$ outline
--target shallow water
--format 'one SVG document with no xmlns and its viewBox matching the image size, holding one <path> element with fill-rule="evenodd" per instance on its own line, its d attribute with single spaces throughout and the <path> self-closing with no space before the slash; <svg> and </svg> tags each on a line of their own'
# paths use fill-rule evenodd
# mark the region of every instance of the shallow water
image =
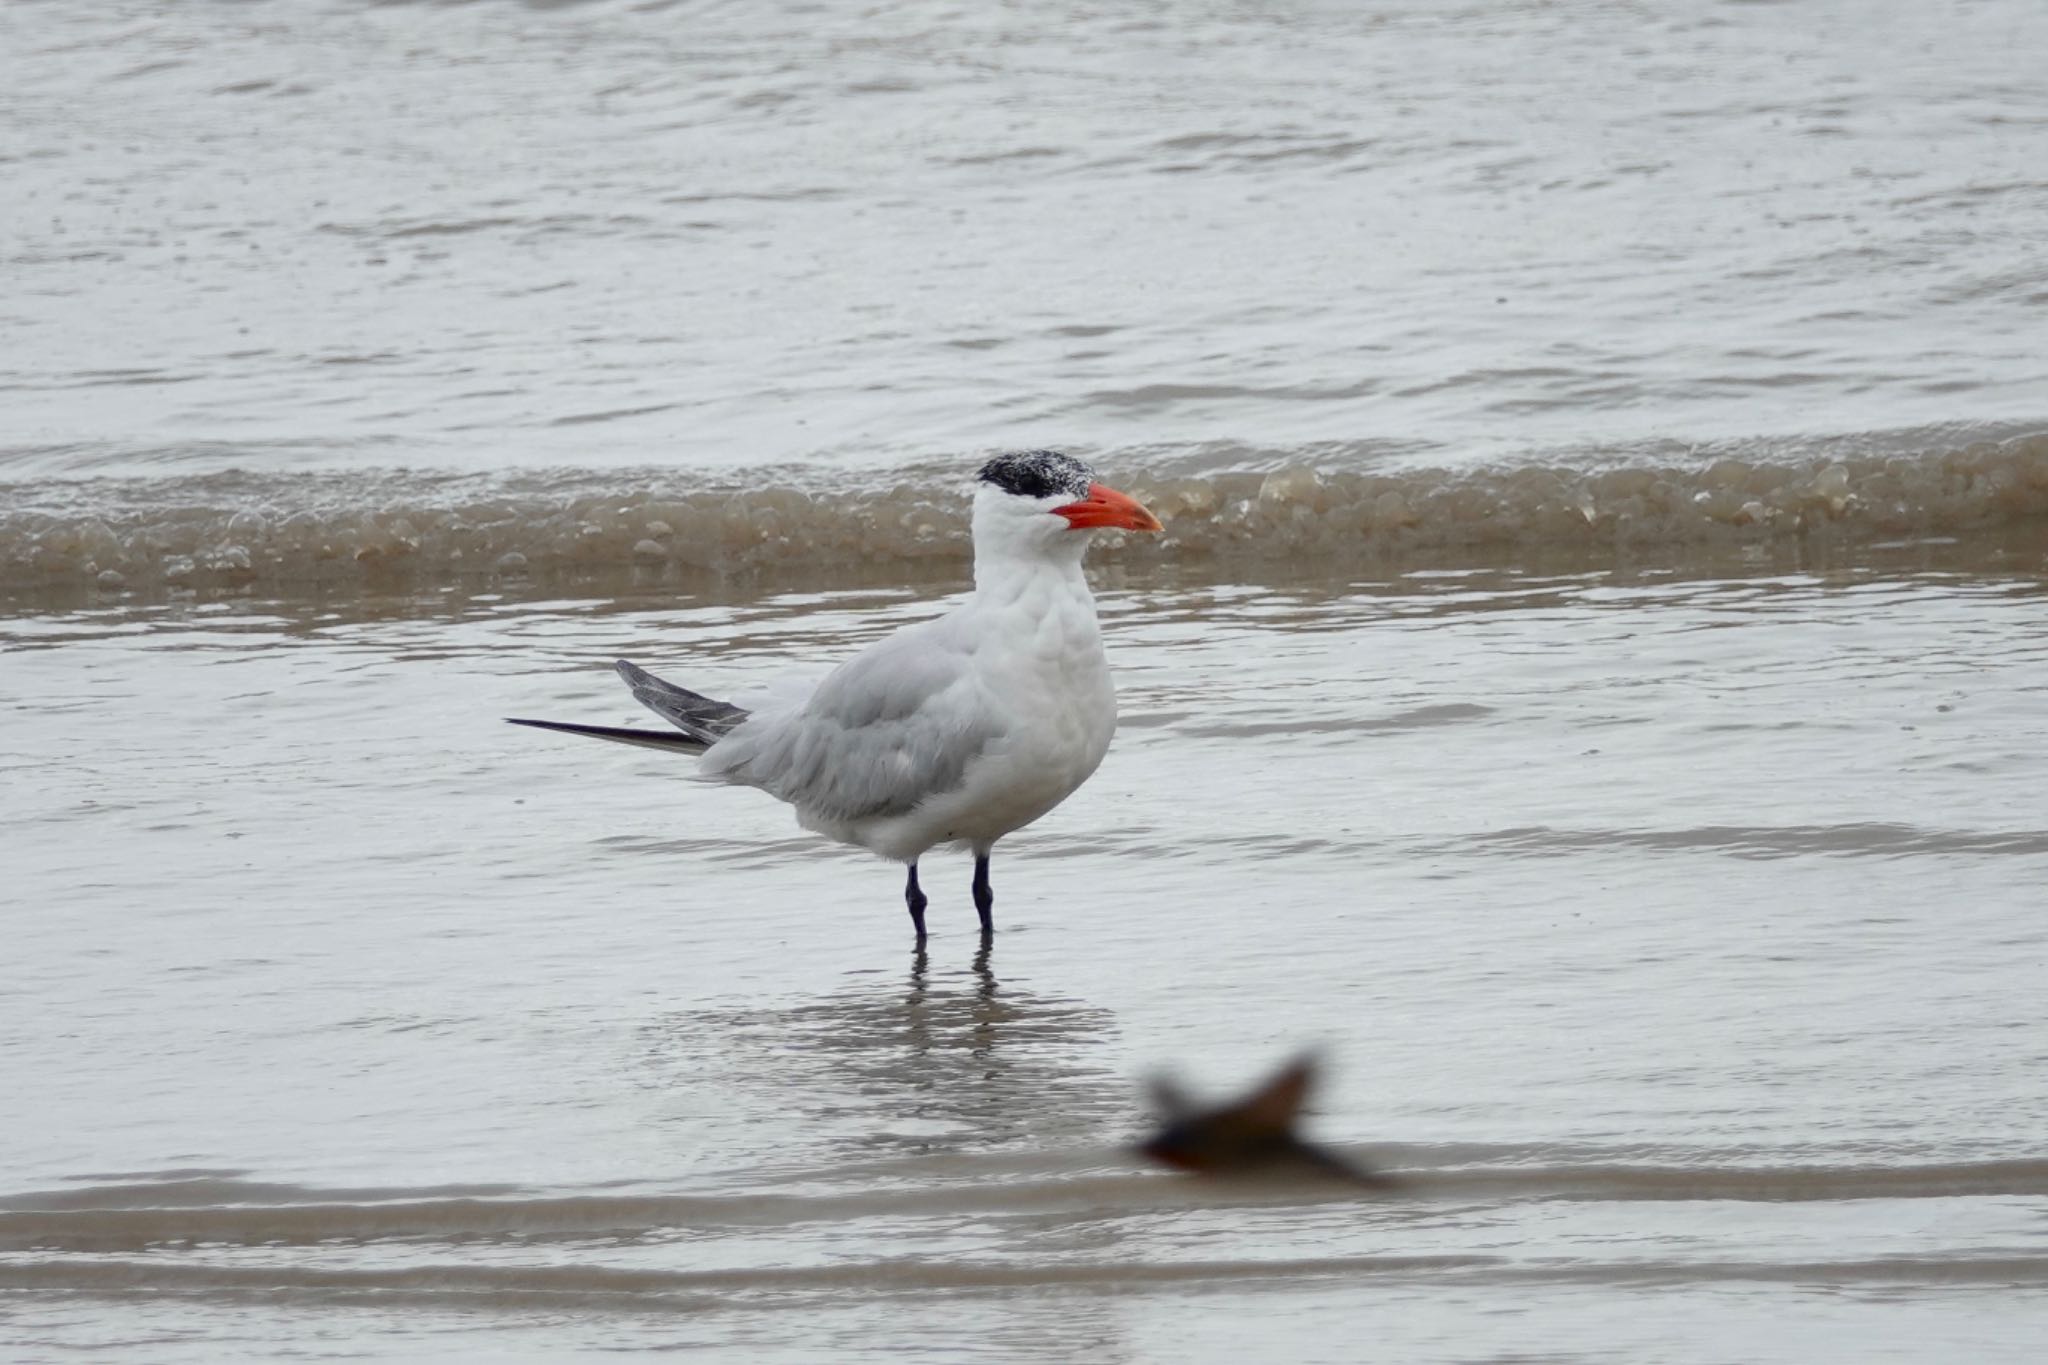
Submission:
<svg viewBox="0 0 2048 1365">
<path fill-rule="evenodd" d="M 1301 1359 L 1351 1358 L 1355 1316 L 1370 1312 L 1392 1353 L 1461 1360 L 1543 1350 L 1677 1360 L 1809 1358 L 1822 1340 L 1870 1360 L 2027 1351 L 2045 1298 L 2041 980 L 2042 576 L 1948 566 L 1738 574 L 1425 572 L 1340 583 L 1123 581 L 1103 598 L 1126 715 L 1106 768 L 1058 813 L 998 849 L 994 947 L 978 953 L 963 862 L 929 861 L 934 941 L 914 958 L 891 866 L 812 843 L 766 798 L 685 785 L 665 758 L 510 730 L 506 712 L 627 720 L 633 706 L 604 665 L 615 654 L 730 689 L 929 612 L 946 587 L 679 599 L 624 590 L 583 599 L 433 598 L 59 611 L 6 621 L 10 771 L 0 809 L 19 894 L 5 1084 L 38 1104 L 0 1137 L 0 1284 L 31 1360 L 121 1341 L 158 1359 L 433 1352 L 552 1359 L 576 1351 L 718 1345 L 746 1358 L 877 1357 L 898 1347 L 1225 1360 L 1248 1347 L 1248 1323 Z M 1141 1077 L 1169 1066 L 1220 1092 L 1313 1042 L 1333 1064 L 1315 1130 L 1406 1184 L 1374 1201 L 1314 1187 L 1206 1187 L 1142 1168 L 1123 1145 L 1144 1131 Z"/>
<path fill-rule="evenodd" d="M 2043 1011 L 2048 393 L 2039 367 L 2048 11 L 2032 3 L 1566 4 L 821 8 L 644 3 L 1 5 L 0 815 L 8 957 L 0 1004 L 0 1346 L 8 1361 L 413 1358 L 553 1361 L 678 1347 L 743 1361 L 977 1356 L 1070 1360 L 2034 1360 L 2048 1327 Z M 933 943 L 913 955 L 896 867 L 815 843 L 766 797 L 687 785 L 664 757 L 510 729 L 502 715 L 638 720 L 607 664 L 622 655 L 717 694 L 835 659 L 963 586 L 965 475 L 988 448 L 1074 448 L 1168 525 L 1093 555 L 1125 715 L 1106 766 L 1073 800 L 996 852 L 997 937 L 980 949 L 960 859 L 927 862 Z M 1328 1060 L 1313 1133 L 1399 1180 L 1399 1194 L 1190 1183 L 1138 1163 L 1145 1077 L 1164 1068 L 1221 1095 L 1312 1045 Z"/>
</svg>

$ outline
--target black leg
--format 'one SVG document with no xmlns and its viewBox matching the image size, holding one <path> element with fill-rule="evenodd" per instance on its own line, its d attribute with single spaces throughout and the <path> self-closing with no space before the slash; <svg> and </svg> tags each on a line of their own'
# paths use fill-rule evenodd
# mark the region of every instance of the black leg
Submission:
<svg viewBox="0 0 2048 1365">
<path fill-rule="evenodd" d="M 905 896 L 909 913 L 915 928 L 917 942 L 922 944 L 927 936 L 924 917 L 927 901 L 918 884 L 917 866 L 914 862 L 909 865 Z"/>
<path fill-rule="evenodd" d="M 979 917 L 982 935 L 986 936 L 993 933 L 992 909 L 994 897 L 989 878 L 990 854 L 983 853 L 976 856 L 973 886 L 973 898 Z"/>
</svg>

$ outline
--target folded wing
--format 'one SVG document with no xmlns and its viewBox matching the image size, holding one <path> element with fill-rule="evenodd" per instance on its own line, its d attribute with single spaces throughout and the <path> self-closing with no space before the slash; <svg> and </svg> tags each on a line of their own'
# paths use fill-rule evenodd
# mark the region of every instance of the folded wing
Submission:
<svg viewBox="0 0 2048 1365">
<path fill-rule="evenodd" d="M 953 641 L 944 621 L 934 621 L 891 636 L 835 669 L 808 697 L 786 707 L 758 712 L 730 731 L 705 760 L 700 775 L 761 788 L 820 819 L 844 821 L 903 815 L 927 799 L 959 788 L 972 764 L 999 735 L 965 654 Z"/>
</svg>

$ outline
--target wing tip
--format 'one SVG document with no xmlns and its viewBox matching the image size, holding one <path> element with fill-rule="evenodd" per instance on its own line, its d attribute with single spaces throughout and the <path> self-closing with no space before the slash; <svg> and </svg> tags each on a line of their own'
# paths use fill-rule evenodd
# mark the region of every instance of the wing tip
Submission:
<svg viewBox="0 0 2048 1365">
<path fill-rule="evenodd" d="M 700 754 L 708 747 L 707 740 L 681 733 L 522 718 L 504 717 L 508 723 L 554 732 L 606 740 L 667 751 Z"/>
<path fill-rule="evenodd" d="M 506 723 L 545 730 L 567 733 L 582 733 L 592 728 L 574 723 L 552 721 L 528 718 L 504 717 Z"/>
</svg>

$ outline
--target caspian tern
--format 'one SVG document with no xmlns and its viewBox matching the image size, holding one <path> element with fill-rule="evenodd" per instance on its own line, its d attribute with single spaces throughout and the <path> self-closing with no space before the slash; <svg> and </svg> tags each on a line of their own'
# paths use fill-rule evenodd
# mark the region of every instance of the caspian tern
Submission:
<svg viewBox="0 0 2048 1365">
<path fill-rule="evenodd" d="M 905 899 L 920 943 L 927 937 L 917 861 L 933 847 L 965 845 L 975 855 L 973 897 L 984 936 L 993 930 L 989 861 L 994 843 L 1055 809 L 1097 769 L 1116 729 L 1116 707 L 1094 603 L 1080 565 L 1094 532 L 1105 529 L 1160 531 L 1161 523 L 1136 500 L 1099 482 L 1087 464 L 1055 451 L 999 455 L 979 469 L 973 506 L 974 590 L 962 604 L 944 615 L 900 629 L 851 657 L 811 688 L 770 690 L 770 699 L 749 710 L 675 686 L 622 659 L 615 665 L 635 696 L 681 733 L 517 719 L 512 723 L 698 755 L 697 779 L 761 789 L 792 805 L 803 827 L 908 865 Z"/>
</svg>

